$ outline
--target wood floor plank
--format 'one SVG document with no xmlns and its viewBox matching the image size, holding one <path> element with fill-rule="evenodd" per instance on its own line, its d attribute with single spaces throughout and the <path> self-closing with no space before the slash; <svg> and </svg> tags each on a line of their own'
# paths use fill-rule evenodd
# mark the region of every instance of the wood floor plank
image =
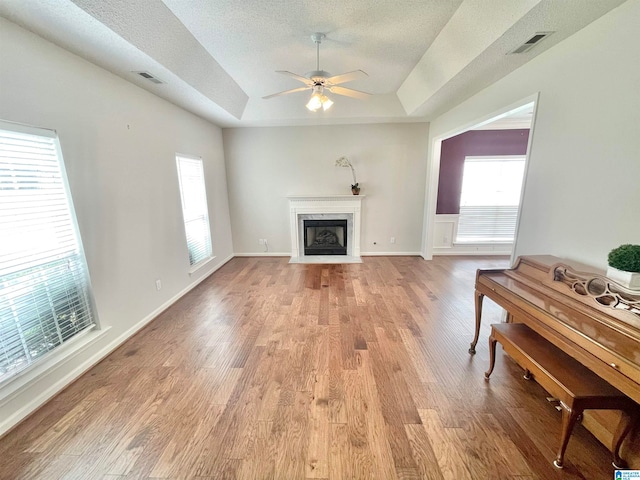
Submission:
<svg viewBox="0 0 640 480">
<path fill-rule="evenodd" d="M 407 424 L 405 427 L 413 455 L 417 462 L 421 478 L 431 480 L 443 480 L 444 478 L 438 464 L 431 442 L 423 425 Z"/>
<path fill-rule="evenodd" d="M 173 437 L 168 442 L 150 473 L 149 478 L 177 478 L 189 471 L 189 467 L 192 463 L 218 421 L 223 411 L 223 405 L 205 405 L 195 413 L 197 414 L 188 419 L 183 418 Z M 109 473 L 117 474 L 120 466 L 116 464 L 111 469 Z M 126 467 L 121 474 L 129 473 Z M 126 462 L 117 462 L 121 465 Z"/>
<path fill-rule="evenodd" d="M 41 453 L 54 448 L 60 448 L 60 445 L 66 440 L 73 437 L 74 433 L 82 428 L 82 422 L 87 416 L 95 402 L 83 402 L 78 403 L 75 408 L 65 415 L 54 425 L 32 443 L 25 451 L 29 453 Z"/>
<path fill-rule="evenodd" d="M 367 404 L 367 400 L 364 394 L 361 376 L 358 371 L 348 370 L 345 374 L 345 390 L 352 393 L 346 396 L 346 411 L 347 421 L 346 425 L 347 443 L 347 453 L 353 478 L 373 478 L 376 476 L 373 469 L 373 465 L 372 452 L 368 440 L 368 429 L 365 409 L 361 407 Z"/>
<path fill-rule="evenodd" d="M 407 372 L 402 370 L 401 359 L 404 355 L 404 345 L 399 341 L 391 342 L 383 328 L 376 329 L 378 340 L 377 344 L 372 344 L 371 360 L 374 367 L 374 375 L 380 390 L 384 387 L 389 392 L 385 392 L 388 417 L 388 423 L 397 424 L 420 424 L 421 420 L 416 407 L 415 402 L 411 395 L 406 376 Z M 390 413 L 394 409 L 398 416 L 397 421 L 394 415 Z M 405 365 L 407 369 L 412 367 Z"/>
<path fill-rule="evenodd" d="M 511 410 L 495 408 L 493 414 L 507 435 L 510 440 L 523 455 L 525 458 L 529 467 L 541 478 L 548 479 L 573 478 L 581 478 L 575 475 L 576 472 L 571 464 L 565 464 L 565 468 L 561 471 L 555 468 L 552 463 L 552 459 L 545 457 L 536 444 L 538 441 L 537 436 L 537 432 L 528 428 L 522 429 L 512 415 Z M 548 445 L 553 436 L 549 431 L 541 436 Z M 604 478 L 601 476 L 594 476 L 591 478 Z M 583 478 L 589 478 L 587 473 Z"/>
<path fill-rule="evenodd" d="M 372 472 L 379 478 L 392 480 L 398 478 L 394 464 L 393 455 L 387 436 L 387 428 L 380 403 L 378 391 L 371 364 L 370 355 L 368 351 L 360 353 L 361 363 L 358 372 L 360 377 L 361 392 L 365 406 L 365 418 L 367 426 L 367 439 L 371 450 L 373 462 L 373 468 Z"/>
<path fill-rule="evenodd" d="M 473 416 L 481 420 L 478 422 L 474 421 L 472 425 L 478 425 L 482 432 L 482 439 L 494 445 L 498 452 L 492 460 L 496 462 L 505 462 L 505 466 L 510 475 L 516 477 L 523 476 L 525 477 L 533 475 L 533 471 L 522 454 L 508 438 L 507 434 L 498 423 L 492 414 L 477 414 Z"/>
<path fill-rule="evenodd" d="M 330 463 L 329 466 L 329 478 L 338 480 L 355 478 L 348 456 L 349 446 L 349 442 L 347 428 L 346 424 L 332 424 L 331 429 Z"/>
<path fill-rule="evenodd" d="M 129 422 L 113 436 L 110 442 L 104 446 L 105 455 L 95 455 L 95 462 L 84 462 L 90 466 L 87 470 L 87 478 L 96 477 L 103 474 L 114 474 L 123 475 L 129 473 L 151 439 L 158 430 L 163 422 L 163 418 L 158 412 L 160 404 L 150 402 L 142 405 L 136 415 L 131 417 Z"/>
<path fill-rule="evenodd" d="M 0 440 L 0 480 L 177 479 L 402 479 L 459 480 L 484 478 L 533 480 L 613 478 L 609 451 L 579 425 L 571 438 L 562 472 L 552 467 L 560 426 L 559 414 L 544 400 L 545 393 L 536 383 L 523 381 L 522 370 L 503 353 L 489 383 L 482 376 L 488 365 L 488 325 L 483 325 L 477 354 L 471 358 L 466 351 L 474 333 L 473 287 L 476 268 L 505 268 L 508 259 L 475 257 L 440 257 L 428 262 L 416 257 L 365 257 L 362 264 L 332 265 L 289 264 L 287 258 L 266 257 L 233 259 Z M 484 302 L 484 323 L 500 321 L 502 310 L 491 302 Z"/>
<path fill-rule="evenodd" d="M 101 439 L 92 441 L 91 446 L 81 457 L 83 461 L 77 462 L 66 478 L 75 479 L 97 478 L 108 473 L 116 465 L 120 466 L 118 471 L 131 471 L 134 464 L 141 459 L 140 455 L 144 449 L 145 455 L 142 460 L 147 460 L 153 457 L 158 440 L 163 440 L 169 436 L 162 437 L 157 435 L 163 431 L 163 425 L 167 425 L 157 413 L 160 404 L 151 400 L 147 403 L 143 404 L 137 410 L 129 412 L 126 408 L 118 412 L 126 422 L 115 421 L 112 428 Z"/>
<path fill-rule="evenodd" d="M 309 416 L 309 443 L 307 451 L 306 466 L 306 478 L 320 479 L 329 477 L 329 452 L 331 432 L 331 426 L 329 414 L 329 396 L 330 392 L 329 383 L 329 375 L 326 373 L 316 377 L 316 382 L 314 386 L 311 406 Z"/>
<path fill-rule="evenodd" d="M 256 427 L 256 437 L 251 450 L 244 458 L 240 467 L 237 472 L 237 479 L 276 479 L 276 466 L 275 461 L 277 452 L 275 442 L 272 441 L 273 422 L 267 422 L 259 421 Z"/>
<path fill-rule="evenodd" d="M 438 413 L 434 410 L 420 410 L 420 414 L 423 424 L 437 460 L 437 465 L 445 480 L 472 480 L 475 478 L 484 478 L 480 475 L 474 476 L 469 470 L 466 465 L 466 457 L 465 452 L 459 450 L 458 445 L 451 440 L 451 431 L 447 432 L 438 417 Z"/>
<path fill-rule="evenodd" d="M 400 335 L 410 359 L 413 364 L 419 379 L 421 383 L 431 383 L 436 381 L 434 375 L 431 371 L 431 367 L 429 366 L 428 357 L 426 356 L 421 343 L 417 342 L 413 334 L 408 329 L 400 329 Z"/>
<path fill-rule="evenodd" d="M 301 479 L 305 477 L 308 442 L 309 420 L 309 412 L 313 396 L 311 392 L 294 392 L 291 405 L 285 404 L 280 405 L 273 423 L 271 439 L 275 444 L 275 470 L 281 478 Z"/>
<path fill-rule="evenodd" d="M 345 395 L 341 353 L 340 332 L 340 325 L 330 324 L 328 328 L 329 336 L 329 409 L 331 423 L 346 423 L 346 414 L 344 406 L 344 397 Z"/>
<path fill-rule="evenodd" d="M 49 451 L 59 451 L 62 447 L 65 455 L 83 455 L 97 442 L 112 434 L 112 427 L 118 423 L 118 417 L 121 417 L 121 409 L 126 408 L 122 403 L 103 403 L 101 402 L 96 405 L 94 402 L 93 412 L 89 412 L 90 416 L 87 420 L 82 422 L 81 428 L 65 443 L 61 442 L 57 444 L 55 448 L 50 448 Z"/>
<path fill-rule="evenodd" d="M 243 450 L 250 439 L 246 434 L 247 430 L 252 427 L 252 422 L 257 422 L 256 405 L 251 402 L 261 395 L 255 390 L 266 386 L 263 382 L 255 382 L 256 374 L 265 351 L 265 347 L 255 347 L 247 361 L 240 377 L 217 423 L 210 436 L 211 442 L 206 443 L 191 467 L 190 473 L 194 476 L 210 476 L 218 474 L 222 475 L 220 465 L 227 464 L 226 460 L 240 458 L 228 456 L 234 449 Z M 236 467 L 233 462 L 228 465 Z"/>
</svg>

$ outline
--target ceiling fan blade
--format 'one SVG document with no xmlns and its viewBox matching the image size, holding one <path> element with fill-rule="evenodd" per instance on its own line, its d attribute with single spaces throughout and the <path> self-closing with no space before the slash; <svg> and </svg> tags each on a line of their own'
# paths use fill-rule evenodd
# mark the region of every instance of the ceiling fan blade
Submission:
<svg viewBox="0 0 640 480">
<path fill-rule="evenodd" d="M 355 71 L 349 72 L 331 77 L 325 80 L 327 84 L 335 85 L 348 82 L 359 79 L 359 78 L 368 77 L 367 73 L 361 70 L 357 70 Z"/>
<path fill-rule="evenodd" d="M 264 99 L 269 99 L 275 97 L 307 90 L 311 87 L 300 87 L 293 89 L 289 90 L 280 92 L 262 97 Z"/>
<path fill-rule="evenodd" d="M 308 85 L 313 85 L 313 82 L 309 79 L 300 75 L 287 71 L 276 71 L 276 73 L 284 74 L 304 83 Z"/>
<path fill-rule="evenodd" d="M 371 94 L 348 88 L 337 86 L 332 86 L 327 88 L 332 92 L 336 94 L 350 97 L 360 99 L 367 99 Z"/>
</svg>

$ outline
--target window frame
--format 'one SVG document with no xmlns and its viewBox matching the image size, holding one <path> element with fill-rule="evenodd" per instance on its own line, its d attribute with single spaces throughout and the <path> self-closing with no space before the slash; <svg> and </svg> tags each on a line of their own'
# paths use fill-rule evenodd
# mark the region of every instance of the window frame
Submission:
<svg viewBox="0 0 640 480">
<path fill-rule="evenodd" d="M 83 351 L 109 329 L 101 325 L 95 301 L 94 293 L 86 256 L 79 226 L 59 137 L 55 130 L 18 123 L 4 120 L 0 120 L 0 130 L 52 139 L 60 172 L 60 182 L 65 195 L 66 204 L 70 220 L 70 230 L 74 233 L 77 243 L 76 247 L 84 280 L 85 298 L 91 317 L 92 323 L 68 338 L 50 350 L 30 361 L 27 365 L 0 381 L 0 401 L 10 397 L 51 369 L 57 367 L 60 363 L 68 361 L 75 355 Z"/>
<path fill-rule="evenodd" d="M 214 259 L 213 250 L 213 241 L 211 229 L 205 171 L 204 166 L 204 161 L 202 157 L 176 152 L 175 156 L 182 217 L 182 223 L 187 254 L 190 268 L 187 272 L 191 275 Z M 198 162 L 200 167 L 204 205 L 204 211 L 203 220 L 206 227 L 207 237 L 204 241 L 205 245 L 206 255 L 194 263 L 191 263 L 192 252 L 189 248 L 189 239 L 187 231 L 188 228 L 187 223 L 193 220 L 187 220 L 185 213 L 185 202 L 183 190 L 183 180 L 181 172 L 180 163 L 182 159 L 191 162 Z"/>
<path fill-rule="evenodd" d="M 455 237 L 452 243 L 455 245 L 510 245 L 515 243 L 518 227 L 518 223 L 527 170 L 527 154 L 519 155 L 477 155 L 465 156 L 463 167 L 463 172 L 461 189 L 460 194 L 460 210 L 457 217 Z M 487 205 L 483 206 L 475 205 L 462 205 L 462 201 L 464 180 L 464 167 L 468 163 L 483 162 L 487 163 L 491 161 L 500 162 L 507 162 L 511 161 L 518 162 L 522 162 L 523 169 L 518 202 L 515 206 L 511 205 Z M 513 239 L 485 239 L 467 240 L 459 238 L 459 231 L 461 212 L 464 207 L 475 208 L 481 208 L 499 210 L 507 210 L 510 208 L 516 208 L 515 216 Z"/>
</svg>

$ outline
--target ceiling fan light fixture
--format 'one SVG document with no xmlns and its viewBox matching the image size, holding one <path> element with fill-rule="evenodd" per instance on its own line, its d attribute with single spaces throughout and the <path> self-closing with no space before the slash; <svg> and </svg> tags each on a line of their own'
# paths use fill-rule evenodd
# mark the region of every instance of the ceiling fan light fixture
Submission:
<svg viewBox="0 0 640 480">
<path fill-rule="evenodd" d="M 321 108 L 325 111 L 329 109 L 333 104 L 334 102 L 330 99 L 324 94 L 324 89 L 322 85 L 313 85 L 313 92 L 307 104 L 306 103 L 306 108 L 313 112 L 317 111 Z"/>
<path fill-rule="evenodd" d="M 324 95 L 318 92 L 314 92 L 311 97 L 308 103 L 306 104 L 306 108 L 313 112 L 318 111 L 321 107 L 325 111 L 329 109 L 334 103 L 331 99 Z"/>
<path fill-rule="evenodd" d="M 314 92 L 311 97 L 309 101 L 306 105 L 306 108 L 313 112 L 317 111 L 317 110 L 323 106 L 322 100 L 321 99 L 322 95 L 316 92 Z"/>
<path fill-rule="evenodd" d="M 284 91 L 262 97 L 264 99 L 268 99 L 310 89 L 312 90 L 312 94 L 305 107 L 311 111 L 316 112 L 321 108 L 325 111 L 332 107 L 334 102 L 322 93 L 325 89 L 333 94 L 362 99 L 367 98 L 370 94 L 356 90 L 340 86 L 341 84 L 362 78 L 368 76 L 363 70 L 357 70 L 333 76 L 328 72 L 320 69 L 319 51 L 320 43 L 327 36 L 322 33 L 314 33 L 311 38 L 316 45 L 316 70 L 308 72 L 303 76 L 287 71 L 280 70 L 276 72 L 293 78 L 305 84 L 305 86 Z"/>
</svg>

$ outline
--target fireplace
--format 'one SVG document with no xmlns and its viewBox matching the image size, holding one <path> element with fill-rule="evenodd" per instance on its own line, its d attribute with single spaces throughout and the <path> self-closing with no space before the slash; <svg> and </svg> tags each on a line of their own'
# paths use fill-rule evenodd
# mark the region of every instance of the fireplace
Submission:
<svg viewBox="0 0 640 480">
<path fill-rule="evenodd" d="M 290 263 L 362 263 L 360 256 L 361 205 L 365 195 L 293 195 L 288 197 L 289 201 L 292 251 Z M 312 230 L 310 239 L 305 223 L 311 221 L 331 221 L 330 225 L 319 223 L 310 225 L 329 232 L 322 235 L 324 245 L 313 245 L 318 236 L 318 229 Z M 309 253 L 310 247 L 313 253 Z"/>
<path fill-rule="evenodd" d="M 320 220 L 303 220 L 304 244 L 304 255 L 347 255 L 347 220 L 339 219 L 324 219 Z"/>
</svg>

